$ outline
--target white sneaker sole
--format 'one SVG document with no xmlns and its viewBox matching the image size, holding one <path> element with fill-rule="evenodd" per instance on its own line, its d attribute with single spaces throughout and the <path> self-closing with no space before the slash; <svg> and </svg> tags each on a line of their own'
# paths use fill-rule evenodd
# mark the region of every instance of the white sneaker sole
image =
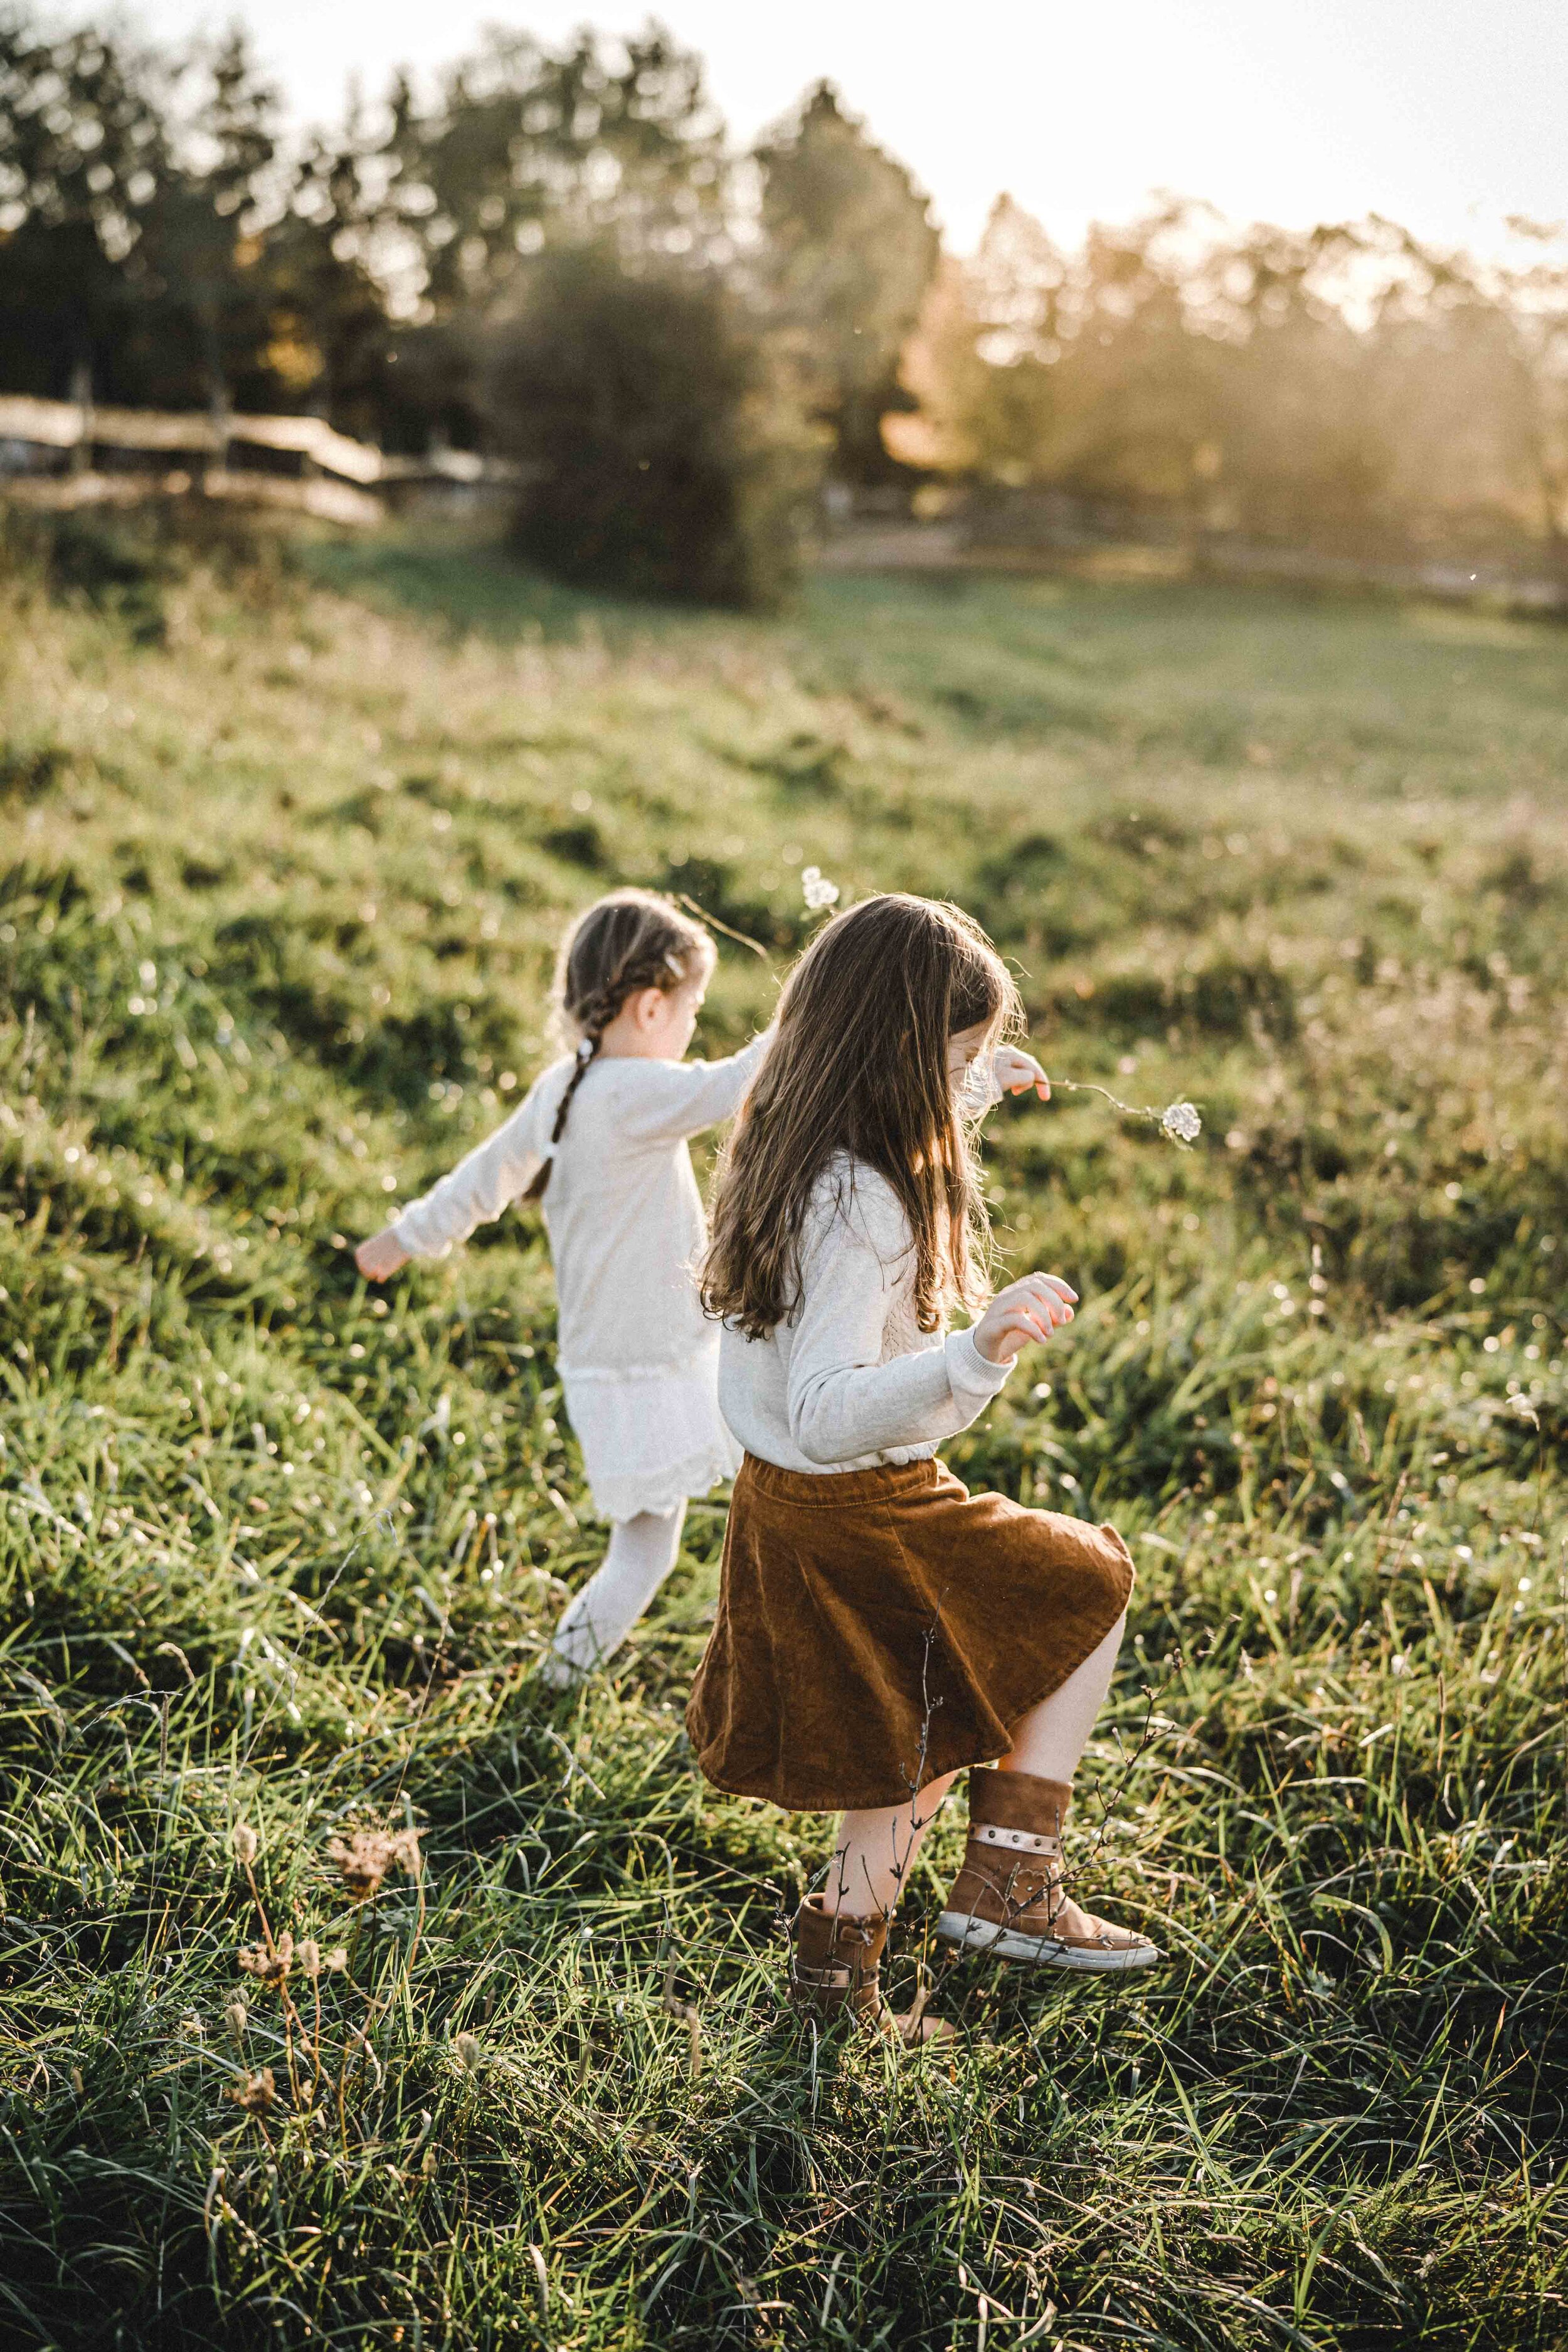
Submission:
<svg viewBox="0 0 1568 2352">
<path fill-rule="evenodd" d="M 1121 1973 L 1138 1969 L 1162 1960 L 1165 1956 L 1160 1948 L 1147 1942 L 1130 1948 L 1098 1948 L 1067 1944 L 1052 1937 L 1029 1936 L 973 1915 L 944 1911 L 935 1930 L 938 1937 L 966 1950 L 1064 1970 L 1096 1973 Z"/>
</svg>

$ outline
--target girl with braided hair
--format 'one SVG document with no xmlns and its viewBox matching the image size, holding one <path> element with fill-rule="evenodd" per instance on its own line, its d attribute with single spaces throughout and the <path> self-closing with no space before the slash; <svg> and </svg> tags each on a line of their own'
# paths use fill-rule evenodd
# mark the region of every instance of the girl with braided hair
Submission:
<svg viewBox="0 0 1568 2352">
<path fill-rule="evenodd" d="M 544 1071 L 504 1125 L 356 1253 L 366 1278 L 384 1281 L 414 1256 L 437 1257 L 520 1197 L 540 1199 L 555 1266 L 559 1309 L 559 1361 L 568 1412 L 581 1445 L 595 1507 L 613 1530 L 605 1562 L 561 1618 L 543 1673 L 560 1687 L 610 1656 L 639 1618 L 675 1564 L 687 1501 L 733 1474 L 741 1457 L 717 1407 L 718 1329 L 704 1317 L 691 1272 L 706 1235 L 687 1139 L 731 1116 L 760 1064 L 768 1037 L 715 1064 L 683 1061 L 716 960 L 710 935 L 663 897 L 629 887 L 614 892 L 586 909 L 564 939 L 555 973 L 555 1029 L 567 1052 Z"/>
</svg>

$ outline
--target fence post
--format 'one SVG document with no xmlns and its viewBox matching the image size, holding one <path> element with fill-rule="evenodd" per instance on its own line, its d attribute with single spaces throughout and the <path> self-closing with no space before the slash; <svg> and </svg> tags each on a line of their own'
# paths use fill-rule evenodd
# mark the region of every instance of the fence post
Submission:
<svg viewBox="0 0 1568 2352">
<path fill-rule="evenodd" d="M 74 477 L 82 477 L 92 470 L 94 406 L 90 361 L 79 356 L 73 365 L 70 382 L 69 399 L 79 411 L 79 438 L 70 451 L 69 472 Z"/>
<path fill-rule="evenodd" d="M 227 470 L 232 412 L 226 385 L 220 380 L 214 384 L 209 407 L 209 415 L 214 445 L 202 476 L 204 493 L 208 489 L 208 473 L 225 474 Z"/>
</svg>

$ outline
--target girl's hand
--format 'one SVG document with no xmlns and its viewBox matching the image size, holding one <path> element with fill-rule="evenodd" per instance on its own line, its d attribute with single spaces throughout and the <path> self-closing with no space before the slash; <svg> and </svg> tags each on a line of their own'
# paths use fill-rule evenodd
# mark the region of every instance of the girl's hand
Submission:
<svg viewBox="0 0 1568 2352">
<path fill-rule="evenodd" d="M 388 1226 L 359 1244 L 355 1252 L 355 1263 L 361 1275 L 370 1281 L 385 1281 L 409 1261 L 410 1254 L 399 1242 L 392 1226 Z"/>
<path fill-rule="evenodd" d="M 989 1363 L 1011 1363 L 1025 1345 L 1047 1342 L 1056 1328 L 1072 1320 L 1077 1295 L 1060 1276 L 1032 1273 L 999 1292 L 973 1329 L 976 1347 Z"/>
<path fill-rule="evenodd" d="M 1049 1080 L 1040 1065 L 1031 1055 L 1014 1046 L 1005 1045 L 996 1049 L 992 1059 L 992 1073 L 996 1086 L 1002 1092 L 1018 1095 L 1034 1088 L 1041 1100 L 1049 1100 L 1051 1092 Z"/>
</svg>

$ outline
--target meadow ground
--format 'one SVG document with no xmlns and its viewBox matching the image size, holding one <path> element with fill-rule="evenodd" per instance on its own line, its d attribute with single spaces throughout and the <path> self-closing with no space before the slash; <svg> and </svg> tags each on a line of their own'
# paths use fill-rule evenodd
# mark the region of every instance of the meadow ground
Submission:
<svg viewBox="0 0 1568 2352">
<path fill-rule="evenodd" d="M 19 2343 L 88 2346 L 1151 2347 L 1549 2347 L 1566 2336 L 1563 1334 L 1568 1305 L 1568 636 L 1500 614 L 1213 589 L 833 579 L 767 625 L 585 603 L 452 545 L 120 551 L 68 530 L 54 555 L 12 549 L 0 632 L 0 1142 L 1 1553 L 0 2330 Z M 1063 1985 L 940 1953 L 929 1939 L 963 1809 L 931 1838 L 899 1935 L 895 1990 L 924 1966 L 964 2036 L 938 2060 L 798 2034 L 782 2015 L 780 1917 L 825 1857 L 829 1824 L 714 1796 L 695 1776 L 679 1716 L 714 1596 L 721 1502 L 693 1509 L 682 1567 L 611 1676 L 560 1700 L 533 1671 L 553 1614 L 599 1554 L 555 1378 L 548 1264 L 526 1213 L 370 1297 L 347 1245 L 491 1125 L 539 1065 L 550 948 L 565 914 L 616 878 L 670 885 L 787 959 L 809 862 L 844 884 L 951 893 L 1016 957 L 1047 1065 L 1139 1104 L 1195 1099 L 1205 1132 L 1183 1152 L 1086 1093 L 993 1117 L 988 1167 L 1006 1257 L 1068 1272 L 1085 1307 L 950 1457 L 963 1475 L 1121 1525 L 1140 1562 L 1132 1641 L 1082 1785 L 1084 1882 L 1173 1955 L 1143 1981 Z M 727 946 L 703 1034 L 723 1050 L 764 1013 L 773 972 Z M 237 1965 L 266 1923 L 296 1941 L 284 1983 Z"/>
</svg>

